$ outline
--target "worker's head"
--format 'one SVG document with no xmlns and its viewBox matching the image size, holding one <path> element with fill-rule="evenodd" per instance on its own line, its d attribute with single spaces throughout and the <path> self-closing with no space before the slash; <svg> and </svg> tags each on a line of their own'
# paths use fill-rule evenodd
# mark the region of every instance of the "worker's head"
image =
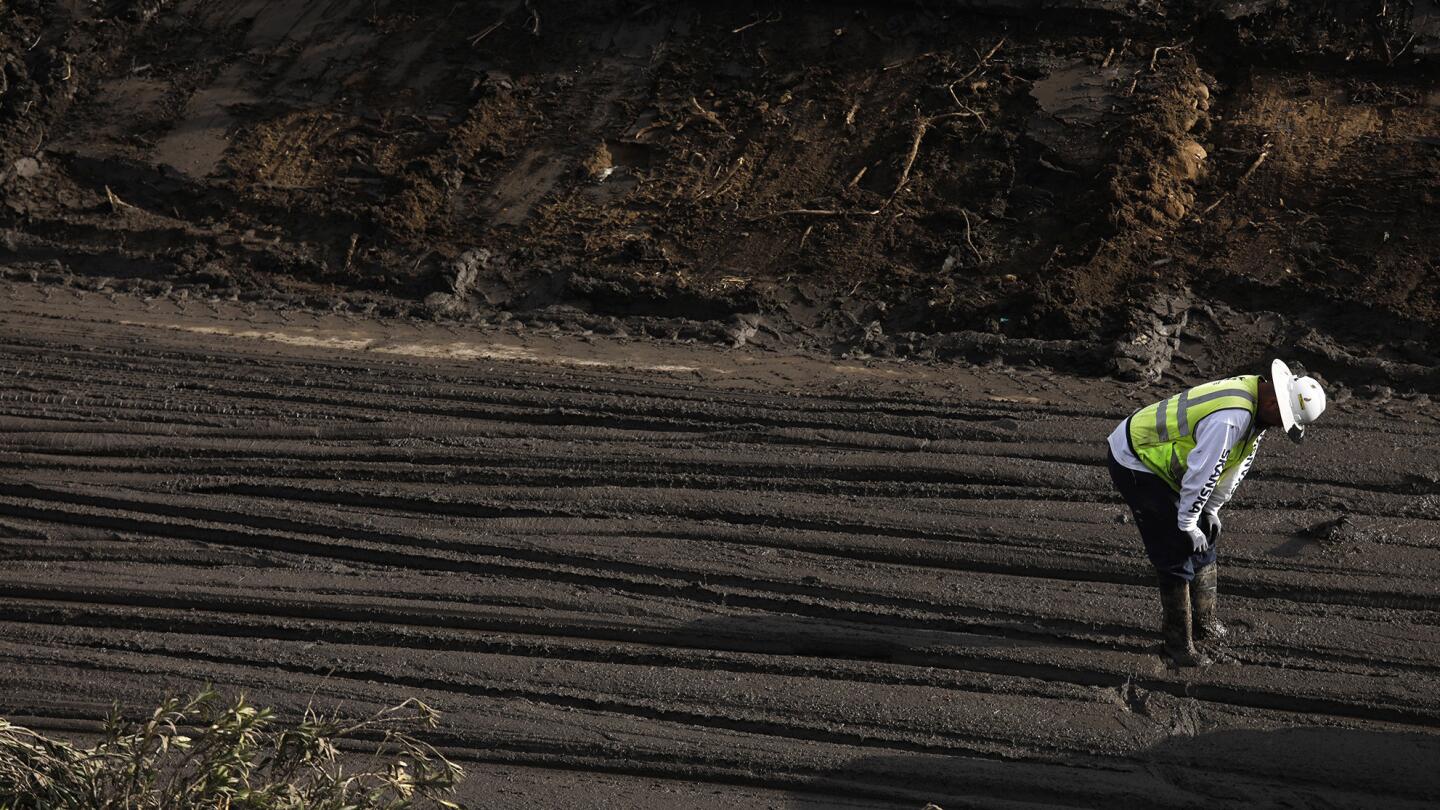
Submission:
<svg viewBox="0 0 1440 810">
<path fill-rule="evenodd" d="M 1326 406 L 1326 398 L 1323 390 L 1317 381 L 1310 376 L 1295 378 L 1283 361 L 1277 359 L 1272 362 L 1270 380 L 1261 382 L 1257 407 L 1257 415 L 1262 427 L 1281 427 L 1293 441 L 1299 442 L 1303 439 L 1306 426 L 1313 423 L 1323 412 Z"/>
</svg>

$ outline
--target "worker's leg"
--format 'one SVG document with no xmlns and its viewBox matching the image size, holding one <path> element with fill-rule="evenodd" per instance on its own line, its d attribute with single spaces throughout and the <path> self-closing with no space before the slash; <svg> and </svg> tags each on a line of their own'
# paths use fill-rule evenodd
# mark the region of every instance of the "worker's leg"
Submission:
<svg viewBox="0 0 1440 810">
<path fill-rule="evenodd" d="M 1226 637 L 1229 631 L 1219 619 L 1217 607 L 1218 597 L 1218 563 L 1212 561 L 1207 565 L 1197 566 L 1195 576 L 1190 585 L 1190 589 L 1194 635 L 1197 640 L 1217 640 Z"/>
<path fill-rule="evenodd" d="M 1162 579 L 1180 580 L 1187 583 L 1193 578 L 1197 561 L 1207 559 L 1214 562 L 1213 549 L 1203 554 L 1195 554 L 1190 539 L 1177 527 L 1179 495 L 1157 475 L 1130 470 L 1117 462 L 1112 455 L 1108 458 L 1112 481 L 1130 508 L 1143 541 L 1147 555 Z"/>
<path fill-rule="evenodd" d="M 1131 509 L 1148 556 L 1157 572 L 1163 615 L 1162 631 L 1165 653 L 1179 666 L 1207 666 L 1211 661 L 1193 645 L 1192 610 L 1189 590 L 1196 571 L 1195 563 L 1207 556 L 1213 562 L 1213 549 L 1205 554 L 1195 555 L 1190 539 L 1178 529 L 1178 495 L 1158 476 L 1127 469 L 1111 456 L 1108 461 L 1113 483 Z"/>
</svg>

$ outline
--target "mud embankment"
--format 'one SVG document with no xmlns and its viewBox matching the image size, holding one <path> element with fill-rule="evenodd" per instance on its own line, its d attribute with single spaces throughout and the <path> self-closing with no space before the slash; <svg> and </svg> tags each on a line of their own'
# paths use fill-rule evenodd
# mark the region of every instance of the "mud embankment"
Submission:
<svg viewBox="0 0 1440 810">
<path fill-rule="evenodd" d="M 0 39 L 0 269 L 12 276 L 207 298 L 263 298 L 311 309 L 360 311 L 865 354 L 1036 362 L 1140 379 L 1225 373 L 1278 352 L 1305 359 L 1350 383 L 1435 389 L 1440 155 L 1435 60 L 1440 24 L 1432 4 L 1335 3 L 1316 10 L 1274 2 L 1124 4 L 1099 0 L 1050 3 L 1039 17 L 1028 3 L 699 4 L 626 2 L 334 3 L 148 2 L 6 4 Z"/>
</svg>

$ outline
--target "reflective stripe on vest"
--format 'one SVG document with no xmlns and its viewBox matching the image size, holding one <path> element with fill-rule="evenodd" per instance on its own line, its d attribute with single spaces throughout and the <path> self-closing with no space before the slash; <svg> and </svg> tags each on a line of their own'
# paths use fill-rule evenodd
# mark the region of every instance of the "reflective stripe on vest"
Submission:
<svg viewBox="0 0 1440 810">
<path fill-rule="evenodd" d="M 1200 421 L 1214 412 L 1230 408 L 1242 408 L 1252 415 L 1252 429 L 1234 444 L 1224 466 L 1224 472 L 1242 463 L 1252 449 L 1257 433 L 1254 422 L 1257 407 L 1259 376 L 1240 376 L 1203 384 L 1141 409 L 1129 418 L 1127 430 L 1131 448 L 1145 465 L 1178 492 L 1186 470 L 1188 456 L 1195 446 L 1193 432 Z"/>
</svg>

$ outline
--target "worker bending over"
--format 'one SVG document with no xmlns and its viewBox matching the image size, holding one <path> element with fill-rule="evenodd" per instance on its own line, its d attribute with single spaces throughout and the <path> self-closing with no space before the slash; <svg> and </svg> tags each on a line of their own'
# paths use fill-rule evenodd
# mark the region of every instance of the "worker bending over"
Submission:
<svg viewBox="0 0 1440 810">
<path fill-rule="evenodd" d="M 1272 361 L 1270 379 L 1255 375 L 1238 376 L 1203 384 L 1136 411 L 1109 435 L 1109 467 L 1113 482 L 1132 511 L 1149 558 L 1158 573 L 1163 615 L 1164 652 L 1179 666 L 1205 666 L 1212 662 L 1193 642 L 1224 637 L 1227 631 L 1216 615 L 1218 569 L 1215 550 L 1221 535 L 1220 509 L 1230 499 L 1249 470 L 1266 428 L 1281 427 L 1294 442 L 1302 441 L 1305 429 L 1325 410 L 1326 400 L 1321 386 L 1311 377 L 1295 378 L 1282 360 Z"/>
</svg>

